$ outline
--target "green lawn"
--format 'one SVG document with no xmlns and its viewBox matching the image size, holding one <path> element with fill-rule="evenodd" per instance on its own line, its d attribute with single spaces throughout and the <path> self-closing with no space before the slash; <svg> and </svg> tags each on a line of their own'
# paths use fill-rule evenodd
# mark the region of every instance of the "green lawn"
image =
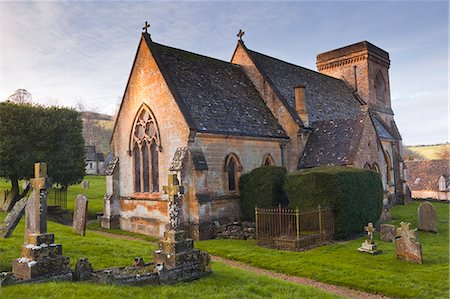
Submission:
<svg viewBox="0 0 450 299">
<path fill-rule="evenodd" d="M 67 194 L 67 209 L 73 212 L 74 208 L 75 199 L 78 194 L 82 194 L 86 196 L 89 202 L 88 205 L 88 218 L 94 219 L 97 212 L 103 212 L 103 199 L 106 193 L 106 181 L 105 176 L 89 176 L 89 175 L 84 178 L 89 181 L 90 189 L 83 189 L 81 184 L 69 186 Z"/>
<path fill-rule="evenodd" d="M 0 298 L 148 298 L 269 298 L 339 298 L 320 290 L 258 275 L 230 267 L 217 262 L 212 264 L 214 272 L 212 276 L 189 283 L 181 283 L 169 286 L 156 286 L 134 287 L 98 285 L 91 283 L 52 283 L 11 286 L 0 289 Z M 78 257 L 88 257 L 95 269 L 116 266 L 123 266 L 132 264 L 135 256 L 142 256 L 148 262 L 151 258 L 151 251 L 156 248 L 156 242 L 134 241 L 110 238 L 91 231 L 87 231 L 87 236 L 83 237 L 73 234 L 71 228 L 49 221 L 49 232 L 55 233 L 56 242 L 63 243 L 63 254 L 70 257 L 72 268 Z M 24 225 L 22 220 L 10 239 L 0 239 L 0 271 L 10 271 L 13 259 L 18 258 L 23 240 Z M 0 221 L 4 218 L 7 213 L 0 213 Z"/>
<path fill-rule="evenodd" d="M 67 210 L 73 212 L 74 208 L 75 199 L 78 194 L 82 194 L 86 196 L 89 200 L 88 209 L 88 217 L 91 219 L 95 219 L 96 213 L 103 212 L 103 199 L 106 193 L 106 181 L 105 176 L 93 176 L 89 175 L 84 178 L 89 181 L 90 185 L 90 189 L 83 189 L 81 184 L 69 186 L 67 194 Z M 4 179 L 0 178 L 0 196 L 4 197 L 3 196 L 4 190 L 11 190 L 11 183 Z M 49 190 L 49 196 L 51 196 L 52 190 Z M 20 188 L 22 183 L 19 183 Z"/>
<path fill-rule="evenodd" d="M 408 263 L 397 259 L 394 244 L 377 240 L 379 248 L 383 250 L 383 254 L 374 256 L 358 252 L 357 250 L 364 238 L 350 241 L 337 243 L 302 252 L 291 252 L 268 249 L 256 246 L 254 241 L 228 240 L 213 240 L 197 242 L 195 246 L 212 254 L 243 262 L 258 267 L 295 276 L 308 277 L 320 281 L 383 294 L 396 297 L 439 298 L 448 298 L 449 294 L 449 227 L 449 205 L 442 203 L 433 203 L 437 209 L 438 229 L 438 234 L 420 232 L 419 234 L 423 249 L 424 264 L 420 265 Z M 393 209 L 393 223 L 397 224 L 401 221 L 411 222 L 413 227 L 417 227 L 417 214 L 418 202 L 414 202 L 406 206 L 398 206 Z"/>
</svg>

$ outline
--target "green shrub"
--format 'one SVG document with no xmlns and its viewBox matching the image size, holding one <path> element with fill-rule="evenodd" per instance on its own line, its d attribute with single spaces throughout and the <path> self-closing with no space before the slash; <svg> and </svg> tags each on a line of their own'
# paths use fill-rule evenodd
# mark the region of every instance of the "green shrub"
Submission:
<svg viewBox="0 0 450 299">
<path fill-rule="evenodd" d="M 278 206 L 283 196 L 283 188 L 282 188 L 286 173 L 286 169 L 282 167 L 270 166 L 263 166 L 255 169 L 248 173 L 241 176 L 239 182 L 239 188 L 241 200 L 241 207 L 243 214 L 243 220 L 255 220 L 255 206 L 265 208 Z"/>
<path fill-rule="evenodd" d="M 303 209 L 318 207 L 319 203 L 323 207 L 331 207 L 334 211 L 335 239 L 347 239 L 361 232 L 364 226 L 369 222 L 375 223 L 379 218 L 382 212 L 383 192 L 381 179 L 378 173 L 368 170 L 337 166 L 330 166 L 326 167 L 318 167 L 291 174 L 286 177 L 284 188 L 289 200 L 289 207 Z"/>
</svg>

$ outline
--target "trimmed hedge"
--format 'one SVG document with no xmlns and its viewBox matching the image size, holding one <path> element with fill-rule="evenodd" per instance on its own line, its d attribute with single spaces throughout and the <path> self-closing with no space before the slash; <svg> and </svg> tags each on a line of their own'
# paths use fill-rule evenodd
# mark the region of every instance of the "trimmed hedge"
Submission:
<svg viewBox="0 0 450 299">
<path fill-rule="evenodd" d="M 241 176 L 239 180 L 239 187 L 241 202 L 241 208 L 243 215 L 243 220 L 250 220 L 254 221 L 255 217 L 255 207 L 266 208 L 278 206 L 283 197 L 283 184 L 286 174 L 286 169 L 282 167 L 270 166 L 264 166 L 255 169 L 248 173 Z"/>
<path fill-rule="evenodd" d="M 383 195 L 382 182 L 379 174 L 373 171 L 340 166 L 327 166 L 314 168 L 288 175 L 285 181 L 284 188 L 287 194 L 289 201 L 289 207 L 302 209 L 309 208 L 316 208 L 319 204 L 323 207 L 329 207 L 333 208 L 335 217 L 335 228 L 334 239 L 346 239 L 361 233 L 365 225 L 370 222 L 376 223 L 382 213 Z"/>
</svg>

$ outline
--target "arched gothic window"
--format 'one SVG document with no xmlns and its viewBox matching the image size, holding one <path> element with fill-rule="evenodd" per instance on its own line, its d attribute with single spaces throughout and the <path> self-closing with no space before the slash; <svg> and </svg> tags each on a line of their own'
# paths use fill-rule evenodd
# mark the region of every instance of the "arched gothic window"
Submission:
<svg viewBox="0 0 450 299">
<path fill-rule="evenodd" d="M 386 89 L 384 80 L 382 74 L 379 72 L 376 77 L 375 80 L 375 86 L 376 96 L 377 100 L 378 100 L 384 103 L 385 101 L 385 93 Z"/>
<path fill-rule="evenodd" d="M 371 170 L 371 167 L 369 163 L 367 161 L 364 166 L 364 169 Z"/>
<path fill-rule="evenodd" d="M 266 154 L 263 159 L 263 164 L 261 165 L 266 166 L 271 166 L 275 165 L 273 157 L 269 154 Z"/>
<path fill-rule="evenodd" d="M 229 192 L 234 192 L 238 190 L 238 185 L 239 173 L 242 169 L 241 165 L 238 158 L 235 154 L 229 154 L 226 159 L 225 162 L 225 170 L 227 177 L 227 188 Z"/>
<path fill-rule="evenodd" d="M 132 149 L 134 176 L 134 191 L 138 193 L 159 192 L 159 187 L 158 153 L 159 143 L 159 137 L 157 124 L 151 111 L 145 106 L 143 106 L 138 113 L 135 120 L 130 145 Z"/>
</svg>

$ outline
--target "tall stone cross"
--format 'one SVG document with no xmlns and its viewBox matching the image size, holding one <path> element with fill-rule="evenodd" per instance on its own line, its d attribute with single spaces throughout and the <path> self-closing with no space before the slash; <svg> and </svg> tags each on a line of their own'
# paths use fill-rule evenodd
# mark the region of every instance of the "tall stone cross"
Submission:
<svg viewBox="0 0 450 299">
<path fill-rule="evenodd" d="M 172 174 L 168 176 L 168 185 L 163 187 L 164 192 L 169 195 L 169 223 L 170 229 L 178 229 L 180 223 L 179 214 L 180 209 L 178 199 L 177 201 L 177 196 L 184 193 L 183 185 L 181 187 L 178 180 L 176 174 Z"/>
<path fill-rule="evenodd" d="M 39 162 L 34 165 L 35 178 L 31 179 L 31 184 L 34 191 L 35 196 L 34 205 L 30 210 L 33 214 L 30 220 L 29 227 L 27 228 L 30 233 L 39 234 L 45 234 L 47 231 L 47 189 L 51 188 L 52 183 L 51 179 L 47 175 L 47 167 L 46 163 Z"/>
<path fill-rule="evenodd" d="M 150 28 L 150 23 L 149 25 L 147 21 L 146 20 L 144 27 L 142 28 L 144 33 L 148 33 L 148 28 Z"/>
<path fill-rule="evenodd" d="M 374 227 L 372 223 L 368 223 L 368 226 L 365 226 L 365 231 L 367 231 L 368 235 L 368 240 L 371 242 L 373 242 L 373 233 L 374 233 L 376 229 Z"/>
<path fill-rule="evenodd" d="M 241 42 L 242 40 L 242 38 L 245 33 L 246 32 L 242 31 L 242 29 L 240 29 L 237 35 L 237 37 L 238 37 Z"/>
</svg>

